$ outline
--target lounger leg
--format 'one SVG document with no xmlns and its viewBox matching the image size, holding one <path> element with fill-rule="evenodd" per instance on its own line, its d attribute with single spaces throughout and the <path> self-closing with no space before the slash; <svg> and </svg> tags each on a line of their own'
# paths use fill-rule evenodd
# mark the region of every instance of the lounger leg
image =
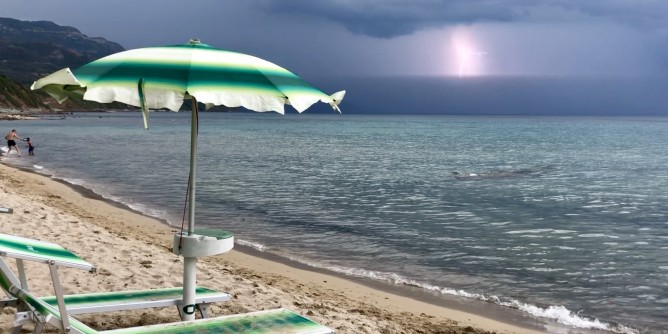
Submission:
<svg viewBox="0 0 668 334">
<path fill-rule="evenodd" d="M 34 323 L 34 327 L 33 334 L 40 334 L 43 330 L 45 326 L 44 322 L 34 321 L 31 316 L 31 312 L 20 312 L 15 315 L 11 334 L 20 334 L 21 331 L 24 325 L 28 323 Z"/>
<path fill-rule="evenodd" d="M 23 326 L 24 325 L 32 322 L 31 312 L 17 312 L 14 316 L 13 322 L 12 325 L 13 325 L 12 330 L 12 334 L 19 334 Z"/>
<path fill-rule="evenodd" d="M 44 329 L 45 325 L 44 323 L 36 323 L 35 326 L 33 333 L 34 334 L 41 334 L 42 330 Z"/>
<path fill-rule="evenodd" d="M 35 311 L 20 311 L 22 303 L 19 306 L 19 311 L 14 316 L 12 326 L 12 334 L 19 334 L 25 324 L 34 324 L 33 334 L 40 334 L 43 330 L 46 324 L 47 320 L 43 317 L 35 313 Z"/>
<path fill-rule="evenodd" d="M 22 290 L 29 291 L 25 270 L 24 264 L 22 259 L 16 259 L 17 268 L 19 273 L 19 278 Z"/>
<path fill-rule="evenodd" d="M 199 304 L 197 307 L 199 310 L 202 318 L 204 319 L 208 318 L 208 304 Z"/>
<path fill-rule="evenodd" d="M 63 297 L 62 287 L 61 287 L 56 264 L 52 259 L 49 263 L 49 267 L 52 279 L 52 282 L 57 299 L 58 304 L 58 308 L 60 312 L 61 317 L 62 329 L 64 333 L 69 332 L 70 329 L 69 324 L 69 320 L 66 308 Z"/>
</svg>

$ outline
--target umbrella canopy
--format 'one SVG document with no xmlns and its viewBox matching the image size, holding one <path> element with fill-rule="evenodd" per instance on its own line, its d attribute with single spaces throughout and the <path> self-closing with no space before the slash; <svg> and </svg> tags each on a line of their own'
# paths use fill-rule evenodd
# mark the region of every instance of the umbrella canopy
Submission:
<svg viewBox="0 0 668 334">
<path fill-rule="evenodd" d="M 204 103 L 207 108 L 214 106 L 240 107 L 259 112 L 274 111 L 284 114 L 284 104 L 291 104 L 298 112 L 302 112 L 318 101 L 330 104 L 334 110 L 340 111 L 338 106 L 345 94 L 345 90 L 328 95 L 313 87 L 291 72 L 277 65 L 253 56 L 214 48 L 197 40 L 191 40 L 188 44 L 128 50 L 99 59 L 73 70 L 66 68 L 34 82 L 30 89 L 42 89 L 62 103 L 69 98 L 81 98 L 102 103 L 118 102 L 141 107 L 144 118 L 144 126 L 148 129 L 148 113 L 150 109 L 167 109 L 178 112 L 186 98 L 192 100 L 190 173 L 188 187 L 189 217 L 187 235 L 182 232 L 176 234 L 174 252 L 184 256 L 184 273 L 183 320 L 194 320 L 195 281 L 196 257 L 218 254 L 230 250 L 234 241 L 230 234 L 217 235 L 213 238 L 195 234 L 195 183 L 198 122 L 198 102 Z"/>
<path fill-rule="evenodd" d="M 284 104 L 291 104 L 298 112 L 302 112 L 318 101 L 328 103 L 337 111 L 345 91 L 330 96 L 313 87 L 291 72 L 277 65 L 254 56 L 215 48 L 192 39 L 188 44 L 159 47 L 153 47 L 130 50 L 110 55 L 73 70 L 66 68 L 34 82 L 30 89 L 42 89 L 62 103 L 69 97 L 77 97 L 102 103 L 119 102 L 143 108 L 147 128 L 147 110 L 164 108 L 178 112 L 186 97 L 191 96 L 208 107 L 222 105 L 229 107 L 241 107 L 258 112 L 273 111 L 284 113 Z"/>
</svg>

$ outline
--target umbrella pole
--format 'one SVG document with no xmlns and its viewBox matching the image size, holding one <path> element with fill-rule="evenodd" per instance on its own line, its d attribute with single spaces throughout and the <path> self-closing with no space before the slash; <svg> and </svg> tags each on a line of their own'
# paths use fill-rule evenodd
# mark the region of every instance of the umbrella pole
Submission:
<svg viewBox="0 0 668 334">
<path fill-rule="evenodd" d="M 194 234 L 195 214 L 195 201 L 196 193 L 195 195 L 196 183 L 196 162 L 197 148 L 198 126 L 198 119 L 197 100 L 192 96 L 191 125 L 191 137 L 190 170 L 189 194 L 189 210 L 188 233 L 189 236 Z"/>
<path fill-rule="evenodd" d="M 189 209 L 188 236 L 194 235 L 195 211 L 196 175 L 197 134 L 198 136 L 198 108 L 196 99 L 192 96 L 191 121 L 191 144 L 190 167 L 189 198 Z M 183 305 L 182 320 L 186 321 L 195 319 L 195 297 L 196 275 L 196 269 L 197 257 L 184 257 L 183 298 Z"/>
</svg>

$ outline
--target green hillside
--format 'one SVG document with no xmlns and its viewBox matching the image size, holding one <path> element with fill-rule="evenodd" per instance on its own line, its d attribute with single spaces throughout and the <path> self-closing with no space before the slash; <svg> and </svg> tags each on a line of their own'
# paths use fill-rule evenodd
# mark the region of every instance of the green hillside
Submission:
<svg viewBox="0 0 668 334">
<path fill-rule="evenodd" d="M 66 67 L 74 68 L 110 54 L 123 51 L 123 47 L 118 44 L 99 37 L 91 38 L 72 27 L 60 26 L 50 21 L 24 21 L 8 18 L 0 18 L 0 109 L 12 109 L 22 111 L 28 110 L 47 111 L 60 109 L 65 110 L 115 109 L 127 107 L 119 103 L 104 105 L 92 102 L 76 101 L 68 101 L 61 105 L 44 93 L 30 91 L 29 87 L 34 80 Z"/>
</svg>

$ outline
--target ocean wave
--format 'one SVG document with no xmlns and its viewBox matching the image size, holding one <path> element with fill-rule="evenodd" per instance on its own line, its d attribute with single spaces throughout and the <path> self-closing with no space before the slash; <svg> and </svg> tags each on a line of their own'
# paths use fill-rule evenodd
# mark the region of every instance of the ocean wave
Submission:
<svg viewBox="0 0 668 334">
<path fill-rule="evenodd" d="M 516 230 L 504 232 L 507 234 L 540 234 L 553 231 L 553 229 L 528 229 L 524 230 Z"/>
<path fill-rule="evenodd" d="M 268 250 L 268 248 L 266 245 L 259 243 L 256 242 L 239 239 L 235 239 L 235 243 L 252 248 L 259 251 L 264 252 Z"/>
<path fill-rule="evenodd" d="M 466 180 L 489 179 L 493 179 L 523 176 L 539 176 L 547 172 L 554 170 L 554 166 L 537 166 L 532 168 L 514 169 L 497 169 L 485 171 L 473 172 L 466 172 L 452 171 L 449 175 L 458 180 Z"/>
<path fill-rule="evenodd" d="M 450 288 L 437 286 L 407 278 L 396 273 L 375 271 L 365 269 L 324 264 L 297 256 L 278 254 L 291 260 L 314 268 L 323 269 L 348 276 L 375 280 L 398 285 L 402 285 L 420 288 L 431 292 L 488 302 L 501 306 L 516 309 L 535 317 L 553 320 L 561 324 L 575 328 L 604 330 L 621 334 L 638 334 L 640 331 L 624 325 L 609 323 L 593 318 L 578 314 L 561 305 L 554 305 L 542 307 L 526 303 L 513 299 Z M 237 239 L 234 242 L 250 246 L 264 252 L 268 248 L 261 244 Z"/>
<path fill-rule="evenodd" d="M 550 306 L 544 308 L 512 300 L 511 302 L 504 302 L 501 305 L 518 309 L 537 317 L 545 318 L 554 320 L 562 324 L 577 328 L 607 330 L 615 333 L 630 334 L 635 334 L 639 333 L 638 330 L 619 324 L 612 324 L 577 314 L 560 305 Z"/>
<path fill-rule="evenodd" d="M 604 322 L 598 319 L 592 318 L 578 314 L 561 305 L 553 305 L 545 307 L 541 307 L 523 302 L 513 299 L 508 299 L 492 295 L 488 295 L 476 293 L 471 293 L 466 291 L 427 285 L 420 286 L 431 291 L 436 291 L 445 294 L 469 298 L 492 303 L 503 306 L 519 310 L 535 317 L 550 319 L 567 326 L 583 329 L 593 329 L 606 330 L 614 333 L 627 334 L 637 334 L 638 330 L 619 324 L 615 324 Z"/>
</svg>

